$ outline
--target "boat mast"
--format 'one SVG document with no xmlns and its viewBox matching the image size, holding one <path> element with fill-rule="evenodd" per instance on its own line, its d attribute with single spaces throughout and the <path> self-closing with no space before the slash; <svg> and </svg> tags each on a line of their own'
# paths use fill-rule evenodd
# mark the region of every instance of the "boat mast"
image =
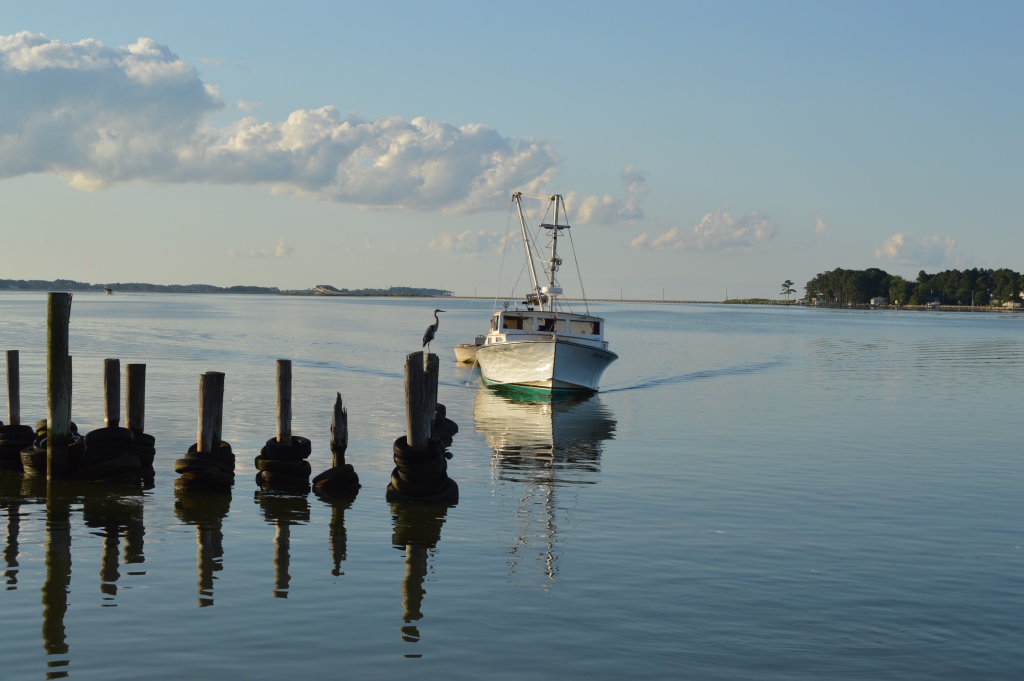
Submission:
<svg viewBox="0 0 1024 681">
<path fill-rule="evenodd" d="M 535 269 L 528 231 L 521 204 L 522 192 L 517 192 L 513 194 L 513 199 L 517 207 L 525 249 L 534 295 L 541 310 L 544 311 L 543 299 L 541 295 L 540 287 Z"/>
</svg>

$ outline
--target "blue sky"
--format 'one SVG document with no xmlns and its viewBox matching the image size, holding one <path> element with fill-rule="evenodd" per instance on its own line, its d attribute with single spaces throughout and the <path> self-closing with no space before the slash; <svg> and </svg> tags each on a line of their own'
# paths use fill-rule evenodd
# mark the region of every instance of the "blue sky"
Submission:
<svg viewBox="0 0 1024 681">
<path fill-rule="evenodd" d="M 172 7 L 119 3 L 39 3 L 6 6 L 0 21 L 0 243 L 4 256 L 3 278 L 70 278 L 95 282 L 255 284 L 299 289 L 326 282 L 341 287 L 404 285 L 443 287 L 467 295 L 494 291 L 512 189 L 565 194 L 587 291 L 594 296 L 702 299 L 776 295 L 784 278 L 802 283 L 824 269 L 879 267 L 913 277 L 919 269 L 980 266 L 1024 269 L 1024 220 L 1020 209 L 1024 174 L 1024 6 L 1019 3 L 724 2 L 576 3 L 177 3 Z"/>
</svg>

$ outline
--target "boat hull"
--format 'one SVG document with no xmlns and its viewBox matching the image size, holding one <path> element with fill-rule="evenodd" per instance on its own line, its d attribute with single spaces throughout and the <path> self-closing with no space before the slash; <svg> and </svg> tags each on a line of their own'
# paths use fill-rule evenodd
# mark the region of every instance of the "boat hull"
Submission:
<svg viewBox="0 0 1024 681">
<path fill-rule="evenodd" d="M 476 343 L 469 344 L 462 344 L 454 346 L 454 352 L 456 357 L 456 361 L 462 363 L 474 363 L 476 360 L 476 354 L 479 347 Z"/>
<path fill-rule="evenodd" d="M 544 339 L 542 340 L 516 341 L 482 346 L 477 350 L 476 359 L 481 371 L 482 378 L 486 384 L 549 391 L 596 391 L 604 371 L 618 356 L 614 353 L 604 349 L 563 339 Z"/>
</svg>

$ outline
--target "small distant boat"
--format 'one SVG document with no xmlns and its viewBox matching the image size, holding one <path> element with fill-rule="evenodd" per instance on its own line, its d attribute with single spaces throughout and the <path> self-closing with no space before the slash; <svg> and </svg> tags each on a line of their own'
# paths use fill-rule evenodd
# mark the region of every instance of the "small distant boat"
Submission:
<svg viewBox="0 0 1024 681">
<path fill-rule="evenodd" d="M 605 319 L 588 313 L 576 313 L 558 299 L 564 291 L 555 278 L 562 261 L 557 252 L 559 234 L 571 227 L 558 221 L 566 213 L 562 195 L 531 197 L 550 201 L 554 218 L 552 224 L 541 224 L 540 229 L 548 233 L 551 246 L 550 257 L 542 262 L 546 282 L 539 278 L 535 266 L 534 244 L 538 240 L 530 236 L 521 204 L 522 193 L 516 191 L 512 200 L 518 212 L 531 287 L 523 302 L 525 309 L 509 309 L 510 301 L 504 302 L 504 309 L 493 313 L 490 327 L 483 344 L 476 349 L 476 360 L 485 384 L 544 391 L 597 391 L 603 371 L 618 358 L 604 338 Z"/>
<path fill-rule="evenodd" d="M 474 343 L 461 344 L 454 346 L 454 350 L 457 362 L 462 363 L 475 363 L 477 349 L 485 343 L 486 336 L 482 335 L 477 335 Z"/>
<path fill-rule="evenodd" d="M 103 289 L 103 294 L 106 295 L 111 295 L 113 294 L 113 290 L 111 288 L 107 287 Z"/>
</svg>

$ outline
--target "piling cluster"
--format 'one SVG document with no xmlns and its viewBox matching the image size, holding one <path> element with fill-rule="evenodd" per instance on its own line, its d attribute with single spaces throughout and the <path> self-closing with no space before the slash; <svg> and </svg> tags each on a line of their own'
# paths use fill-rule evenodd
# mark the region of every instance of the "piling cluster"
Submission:
<svg viewBox="0 0 1024 681">
<path fill-rule="evenodd" d="M 427 355 L 425 366 L 422 351 L 407 355 L 405 369 L 407 433 L 393 443 L 394 468 L 386 492 L 388 502 L 407 501 L 456 504 L 458 500 L 458 485 L 447 474 L 447 461 L 443 444 L 433 431 L 438 414 L 437 405 L 439 359 L 436 354 Z"/>
<path fill-rule="evenodd" d="M 191 445 L 184 458 L 175 461 L 173 470 L 180 475 L 175 482 L 176 489 L 181 491 L 196 490 L 222 491 L 230 489 L 234 482 L 235 457 L 230 444 L 221 439 L 223 414 L 224 373 L 211 371 L 200 375 L 199 392 L 199 418 L 196 444 Z"/>
<path fill-rule="evenodd" d="M 292 364 L 290 360 L 279 359 L 277 363 L 277 436 L 268 440 L 255 460 L 257 470 L 256 483 L 265 492 L 279 491 L 308 493 L 311 467 L 307 459 L 312 451 L 311 440 L 291 434 L 291 400 Z"/>
<path fill-rule="evenodd" d="M 19 351 L 9 349 L 6 353 L 7 367 L 8 406 L 8 424 L 0 423 L 0 470 L 17 472 L 22 470 L 21 451 L 32 445 L 36 435 L 30 427 L 20 423 L 20 390 Z"/>
</svg>

